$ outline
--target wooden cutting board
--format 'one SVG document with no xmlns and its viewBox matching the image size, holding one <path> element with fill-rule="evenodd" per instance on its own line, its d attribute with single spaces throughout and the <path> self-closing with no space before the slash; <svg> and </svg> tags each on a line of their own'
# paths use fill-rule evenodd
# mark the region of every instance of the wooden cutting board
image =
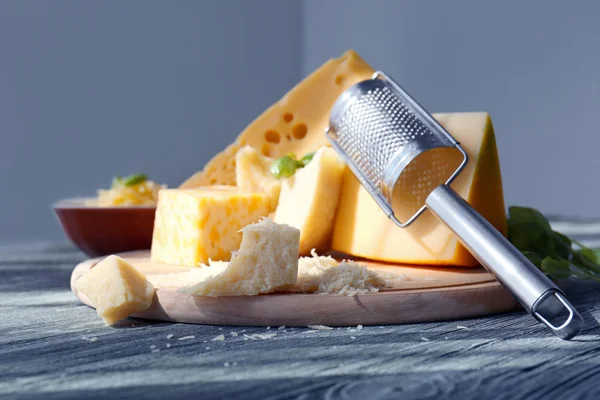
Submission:
<svg viewBox="0 0 600 400">
<path fill-rule="evenodd" d="M 139 318 L 155 320 L 205 324 L 251 326 L 304 326 L 312 324 L 332 326 L 381 325 L 450 320 L 481 316 L 515 310 L 519 306 L 516 301 L 484 268 L 443 268 L 404 266 L 368 261 L 359 262 L 385 275 L 391 286 L 379 292 L 354 296 L 290 293 L 282 293 L 254 296 L 204 297 L 178 293 L 177 288 L 196 283 L 190 276 L 191 268 L 154 263 L 150 261 L 149 250 L 119 254 L 141 271 L 156 288 L 156 295 L 150 308 L 134 316 Z M 89 298 L 75 290 L 74 285 L 77 279 L 89 271 L 102 258 L 95 258 L 77 265 L 71 275 L 71 288 L 80 301 L 92 308 Z"/>
</svg>

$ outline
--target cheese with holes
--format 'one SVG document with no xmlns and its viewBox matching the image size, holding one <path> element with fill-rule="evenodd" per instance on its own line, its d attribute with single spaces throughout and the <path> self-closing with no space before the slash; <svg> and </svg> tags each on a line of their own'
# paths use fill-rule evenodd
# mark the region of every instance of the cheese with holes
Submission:
<svg viewBox="0 0 600 400">
<path fill-rule="evenodd" d="M 234 255 L 224 271 L 194 285 L 182 288 L 180 292 L 203 296 L 231 296 L 254 295 L 272 292 L 283 286 L 296 284 L 298 272 L 298 255 L 300 233 L 298 229 L 286 225 L 274 223 L 271 219 L 266 218 L 257 223 L 242 228 L 242 240 L 239 249 Z"/>
<path fill-rule="evenodd" d="M 296 171 L 294 175 L 283 181 L 279 202 L 274 217 L 274 222 L 288 224 L 301 230 L 300 245 L 300 254 L 308 256 L 313 248 L 319 251 L 329 249 L 335 214 L 338 204 L 342 182 L 343 174 L 346 168 L 345 164 L 340 160 L 333 149 L 326 147 L 322 147 L 315 154 L 311 162 L 305 167 Z"/>
<path fill-rule="evenodd" d="M 154 292 L 153 286 L 142 273 L 129 263 L 117 256 L 113 255 L 107 257 L 94 266 L 91 270 L 77 280 L 74 289 L 88 297 L 98 314 L 106 324 L 111 325 L 133 314 L 146 310 L 152 303 Z"/>
<path fill-rule="evenodd" d="M 393 262 L 434 265 L 473 266 L 478 265 L 477 261 L 458 241 L 448 228 L 440 222 L 428 211 L 407 228 L 399 228 L 386 216 L 349 170 L 345 174 L 332 241 L 332 246 L 334 250 L 365 258 Z M 473 113 L 433 114 L 440 123 L 466 150 L 470 159 L 465 169 L 458 177 L 451 186 L 458 194 L 469 202 L 480 214 L 505 235 L 507 230 L 506 215 L 499 162 L 492 122 L 488 114 L 484 112 Z"/>
<path fill-rule="evenodd" d="M 273 164 L 274 160 L 268 157 L 262 155 L 255 149 L 249 146 L 245 146 L 238 151 L 236 155 L 236 182 L 238 187 L 244 191 L 251 192 L 260 192 L 268 194 L 271 197 L 272 211 L 277 207 L 281 185 L 281 181 L 273 176 L 270 170 L 271 165 Z"/>
<path fill-rule="evenodd" d="M 187 190 L 177 189 L 166 189 L 160 191 L 153 232 L 151 254 L 152 262 L 192 266 L 197 266 L 210 260 L 230 260 L 231 252 L 238 248 L 242 239 L 241 228 L 269 214 L 271 209 L 271 200 L 268 194 L 243 192 L 238 187 L 225 186 L 215 186 Z"/>
<path fill-rule="evenodd" d="M 230 146 L 210 160 L 203 170 L 195 174 L 182 184 L 180 188 L 186 188 L 218 184 L 229 185 L 236 185 L 235 156 L 240 148 L 247 145 L 254 147 L 264 155 L 276 158 L 292 152 L 300 157 L 327 144 L 324 132 L 329 125 L 329 113 L 334 103 L 343 91 L 357 82 L 370 78 L 374 71 L 360 56 L 350 49 L 339 58 L 328 61 L 298 84 L 281 99 L 265 111 L 248 126 Z"/>
</svg>

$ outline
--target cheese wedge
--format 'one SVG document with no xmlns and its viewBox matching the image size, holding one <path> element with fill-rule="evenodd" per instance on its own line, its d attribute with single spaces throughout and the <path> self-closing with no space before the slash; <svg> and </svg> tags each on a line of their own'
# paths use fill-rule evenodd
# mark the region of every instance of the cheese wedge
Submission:
<svg viewBox="0 0 600 400">
<path fill-rule="evenodd" d="M 236 181 L 237 185 L 241 190 L 249 192 L 259 192 L 268 194 L 270 196 L 272 205 L 272 212 L 277 207 L 281 186 L 281 181 L 273 176 L 270 169 L 274 161 L 272 158 L 263 156 L 255 149 L 249 146 L 245 146 L 238 151 L 236 155 Z"/>
<path fill-rule="evenodd" d="M 230 146 L 210 160 L 204 169 L 186 180 L 180 187 L 187 188 L 219 184 L 224 185 L 236 185 L 235 155 L 242 146 L 250 145 L 266 156 L 277 158 L 291 152 L 301 156 L 327 144 L 324 133 L 329 124 L 329 113 L 334 103 L 343 91 L 357 82 L 370 78 L 375 71 L 356 53 L 350 50 L 339 58 L 329 60 L 291 90 L 281 99 L 266 110 L 247 127 Z"/>
<path fill-rule="evenodd" d="M 298 229 L 286 225 L 276 224 L 271 219 L 267 218 L 259 222 L 242 228 L 243 237 L 239 249 L 234 255 L 225 270 L 219 274 L 202 281 L 197 284 L 179 290 L 184 293 L 202 296 L 231 296 L 254 295 L 272 292 L 283 286 L 296 284 L 298 272 L 298 253 L 300 233 Z"/>
<path fill-rule="evenodd" d="M 232 252 L 238 248 L 242 239 L 241 228 L 269 214 L 271 209 L 271 199 L 268 194 L 243 192 L 238 187 L 224 186 L 216 186 L 190 190 L 168 189 L 160 191 L 154 226 L 151 253 L 152 262 L 181 265 L 196 266 L 209 260 L 229 260 Z"/>
<path fill-rule="evenodd" d="M 477 261 L 458 241 L 448 228 L 440 222 L 428 211 L 407 228 L 399 228 L 386 216 L 349 170 L 345 174 L 332 241 L 332 248 L 337 251 L 365 258 L 392 262 L 430 265 L 473 266 L 478 265 Z M 500 169 L 492 121 L 486 112 L 474 113 L 433 114 L 440 123 L 466 150 L 470 158 L 468 165 L 454 182 L 451 187 L 465 199 L 485 218 L 506 236 L 507 227 Z"/>
<path fill-rule="evenodd" d="M 97 313 L 107 325 L 111 325 L 131 315 L 145 310 L 150 307 L 154 294 L 153 286 L 142 273 L 137 270 L 130 264 L 118 256 L 112 255 L 107 257 L 94 266 L 90 271 L 78 279 L 75 284 L 75 289 L 89 298 Z"/>
<path fill-rule="evenodd" d="M 311 162 L 305 167 L 296 171 L 294 175 L 283 181 L 278 205 L 274 215 L 274 221 L 278 223 L 287 224 L 300 229 L 300 254 L 308 256 L 313 248 L 319 251 L 329 249 L 335 214 L 338 204 L 342 183 L 343 174 L 346 168 L 345 164 L 339 159 L 333 149 L 326 147 L 322 147 L 315 154 Z"/>
</svg>

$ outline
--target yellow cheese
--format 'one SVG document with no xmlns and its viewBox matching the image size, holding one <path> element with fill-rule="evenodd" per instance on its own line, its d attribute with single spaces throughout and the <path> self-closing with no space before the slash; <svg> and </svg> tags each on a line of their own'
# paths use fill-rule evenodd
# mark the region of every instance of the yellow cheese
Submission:
<svg viewBox="0 0 600 400">
<path fill-rule="evenodd" d="M 271 199 L 267 194 L 244 192 L 235 187 L 225 186 L 215 186 L 190 190 L 168 189 L 160 191 L 154 226 L 151 254 L 152 262 L 192 266 L 208 262 L 209 258 L 215 260 L 229 260 L 232 251 L 238 248 L 242 238 L 239 229 L 269 214 L 271 207 Z"/>
<path fill-rule="evenodd" d="M 241 190 L 249 192 L 259 192 L 266 193 L 270 196 L 272 205 L 272 212 L 277 206 L 281 185 L 281 181 L 273 176 L 270 170 L 271 165 L 273 164 L 274 160 L 268 157 L 262 155 L 255 149 L 249 146 L 245 146 L 238 151 L 235 158 L 236 162 L 236 181 L 237 185 Z"/>
<path fill-rule="evenodd" d="M 97 313 L 103 319 L 106 324 L 111 325 L 131 315 L 145 310 L 151 305 L 154 294 L 154 289 L 151 283 L 147 281 L 146 277 L 127 262 L 118 256 L 112 255 L 107 257 L 94 266 L 91 270 L 76 281 L 75 289 L 89 298 Z"/>
<path fill-rule="evenodd" d="M 296 284 L 298 272 L 298 254 L 300 233 L 298 229 L 286 225 L 276 224 L 271 219 L 267 218 L 259 222 L 242 228 L 243 237 L 239 249 L 234 255 L 224 271 L 194 285 L 179 290 L 184 293 L 203 296 L 230 296 L 253 295 L 272 292 L 283 286 Z"/>
<path fill-rule="evenodd" d="M 400 228 L 387 218 L 367 192 L 360 184 L 348 169 L 345 175 L 332 241 L 332 249 L 356 256 L 392 262 L 438 265 L 471 266 L 478 265 L 477 261 L 458 241 L 448 228 L 440 222 L 428 211 L 407 228 Z M 506 235 L 506 215 L 504 203 L 501 176 L 493 126 L 488 113 L 475 113 L 434 114 L 434 116 L 454 138 L 462 144 L 470 158 L 469 164 L 452 185 L 453 189 L 466 200 L 484 217 L 501 232 Z"/>
<path fill-rule="evenodd" d="M 274 217 L 275 222 L 291 225 L 301 230 L 300 245 L 300 254 L 307 255 L 314 249 L 321 251 L 329 248 L 334 219 L 339 199 L 345 165 L 337 156 L 333 148 L 323 147 L 317 151 L 312 160 L 307 166 L 299 170 L 291 177 L 283 181 L 279 202 Z"/>
<path fill-rule="evenodd" d="M 291 152 L 301 156 L 327 144 L 324 133 L 329 124 L 329 113 L 334 103 L 343 91 L 357 82 L 370 78 L 374 71 L 360 56 L 350 49 L 342 57 L 328 61 L 301 82 L 252 122 L 238 137 L 235 142 L 213 158 L 201 171 L 195 174 L 182 184 L 180 188 L 186 188 L 219 184 L 226 185 L 236 185 L 235 155 L 241 147 L 248 145 L 258 149 L 263 155 L 276 158 Z"/>
</svg>

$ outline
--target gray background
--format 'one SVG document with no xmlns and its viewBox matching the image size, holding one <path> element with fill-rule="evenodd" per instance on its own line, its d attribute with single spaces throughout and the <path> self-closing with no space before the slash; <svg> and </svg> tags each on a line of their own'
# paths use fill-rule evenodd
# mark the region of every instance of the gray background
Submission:
<svg viewBox="0 0 600 400">
<path fill-rule="evenodd" d="M 96 188 L 109 185 L 112 175 L 144 171 L 157 181 L 176 186 L 228 143 L 263 110 L 324 61 L 354 47 L 369 63 L 392 74 L 432 112 L 483 110 L 490 112 L 496 126 L 507 204 L 533 205 L 545 212 L 598 217 L 596 171 L 600 170 L 600 159 L 596 156 L 599 130 L 595 120 L 600 104 L 600 3 L 593 1 L 395 1 L 167 1 L 86 2 L 59 0 L 49 2 L 0 0 L 0 241 L 64 237 L 49 207 L 56 199 L 93 193 Z"/>
</svg>

